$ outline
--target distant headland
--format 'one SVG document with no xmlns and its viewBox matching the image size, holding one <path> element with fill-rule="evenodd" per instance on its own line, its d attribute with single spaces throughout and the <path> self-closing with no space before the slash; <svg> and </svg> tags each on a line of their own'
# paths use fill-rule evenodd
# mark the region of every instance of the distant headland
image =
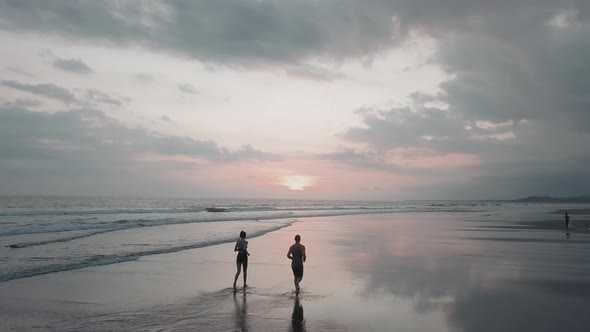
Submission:
<svg viewBox="0 0 590 332">
<path fill-rule="evenodd" d="M 528 203 L 590 203 L 590 196 L 584 196 L 562 197 L 540 196 L 530 196 L 526 197 L 512 200 L 509 202 Z"/>
</svg>

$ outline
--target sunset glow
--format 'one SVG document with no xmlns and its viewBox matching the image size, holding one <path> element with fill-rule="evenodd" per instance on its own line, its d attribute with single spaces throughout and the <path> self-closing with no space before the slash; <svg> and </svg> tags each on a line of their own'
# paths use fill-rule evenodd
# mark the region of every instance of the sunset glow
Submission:
<svg viewBox="0 0 590 332">
<path fill-rule="evenodd" d="M 289 188 L 291 190 L 305 190 L 305 188 L 310 187 L 312 184 L 313 180 L 311 177 L 302 175 L 292 175 L 290 176 L 285 176 L 281 177 L 281 179 L 280 183 L 285 186 Z"/>
<path fill-rule="evenodd" d="M 553 193 L 586 195 L 589 179 L 587 143 L 590 139 L 590 101 L 587 97 L 590 20 L 586 20 L 584 1 L 545 1 L 539 9 L 526 1 L 512 9 L 510 0 L 497 6 L 468 1 L 433 1 L 418 14 L 421 2 L 406 0 L 365 2 L 328 0 L 320 1 L 169 1 L 12 1 L 0 1 L 0 41 L 6 46 L 0 56 L 0 194 L 203 197 L 380 200 L 501 198 Z M 91 24 L 80 17 L 92 17 Z"/>
</svg>

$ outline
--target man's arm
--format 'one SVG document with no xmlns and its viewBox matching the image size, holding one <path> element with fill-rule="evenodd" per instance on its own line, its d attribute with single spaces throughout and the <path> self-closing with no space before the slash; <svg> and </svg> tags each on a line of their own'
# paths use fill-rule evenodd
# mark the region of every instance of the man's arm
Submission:
<svg viewBox="0 0 590 332">
<path fill-rule="evenodd" d="M 287 254 L 287 258 L 292 259 L 293 255 L 292 257 L 292 247 L 293 249 L 292 245 L 291 248 L 290 246 Z"/>
<path fill-rule="evenodd" d="M 301 247 L 302 253 L 303 262 L 307 261 L 306 260 L 306 255 L 305 246 L 302 245 Z"/>
</svg>

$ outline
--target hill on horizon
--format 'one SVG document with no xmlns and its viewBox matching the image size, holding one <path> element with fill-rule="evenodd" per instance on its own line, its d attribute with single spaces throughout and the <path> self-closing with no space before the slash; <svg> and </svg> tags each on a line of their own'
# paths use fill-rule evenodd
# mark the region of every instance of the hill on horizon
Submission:
<svg viewBox="0 0 590 332">
<path fill-rule="evenodd" d="M 522 198 L 511 200 L 511 202 L 536 203 L 590 203 L 590 195 L 585 196 L 581 196 L 563 197 L 541 196 L 529 196 Z"/>
</svg>

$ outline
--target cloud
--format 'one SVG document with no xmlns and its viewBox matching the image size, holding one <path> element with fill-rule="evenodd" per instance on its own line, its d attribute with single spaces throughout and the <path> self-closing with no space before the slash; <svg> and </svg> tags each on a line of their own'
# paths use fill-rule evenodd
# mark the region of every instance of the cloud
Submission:
<svg viewBox="0 0 590 332">
<path fill-rule="evenodd" d="M 198 92 L 198 91 L 195 87 L 190 84 L 186 83 L 184 83 L 178 85 L 178 90 L 184 93 L 189 94 L 197 94 Z"/>
<path fill-rule="evenodd" d="M 37 107 L 42 105 L 42 102 L 38 100 L 34 99 L 24 98 L 20 98 L 10 102 L 5 102 L 4 105 L 6 106 L 25 107 L 23 108 L 32 107 Z"/>
<path fill-rule="evenodd" d="M 294 2 L 286 1 L 223 0 L 219 1 L 174 1 L 165 3 L 153 1 L 133 1 L 115 4 L 108 2 L 87 2 L 74 4 L 67 1 L 58 1 L 35 3 L 5 1 L 0 4 L 0 29 L 7 31 L 31 31 L 108 44 L 127 45 L 141 45 L 170 52 L 187 55 L 208 62 L 242 64 L 251 64 L 264 62 L 283 63 L 297 63 L 309 57 L 341 58 L 351 56 L 361 56 L 390 45 L 396 36 L 392 33 L 392 7 L 384 1 L 371 1 L 360 3 L 356 1 L 320 1 L 306 0 Z"/>
<path fill-rule="evenodd" d="M 475 29 L 488 25 L 488 17 L 500 21 L 504 15 L 517 16 L 524 20 L 534 18 L 547 19 L 572 10 L 571 20 L 582 20 L 588 17 L 588 6 L 584 1 L 544 0 L 532 2 L 528 0 L 502 0 L 493 2 L 464 0 L 441 1 L 435 0 L 369 0 L 361 2 L 349 0 L 256 1 L 252 0 L 187 1 L 179 0 L 164 3 L 156 1 L 129 1 L 124 3 L 98 2 L 72 3 L 68 1 L 30 2 L 3 1 L 0 5 L 2 16 L 0 28 L 9 31 L 31 31 L 121 45 L 141 45 L 188 55 L 205 61 L 249 63 L 260 61 L 291 63 L 318 56 L 337 58 L 368 55 L 396 44 L 415 31 L 439 37 L 451 31 Z M 497 32 L 508 35 L 515 30 L 511 20 L 506 26 L 493 25 Z"/>
<path fill-rule="evenodd" d="M 382 169 L 389 172 L 408 171 L 408 161 L 432 166 L 431 174 L 448 174 L 449 170 L 437 163 L 442 158 L 466 161 L 456 174 L 446 177 L 447 184 L 430 190 L 445 198 L 452 193 L 466 197 L 477 195 L 512 195 L 516 192 L 545 190 L 586 192 L 574 183 L 575 179 L 587 179 L 588 172 L 579 166 L 590 153 L 587 142 L 590 137 L 590 41 L 590 4 L 586 1 L 554 0 L 446 0 L 387 0 L 265 1 L 249 0 L 179 1 L 167 2 L 89 2 L 74 3 L 67 1 L 34 2 L 0 1 L 0 29 L 13 33 L 34 33 L 94 44 L 128 47 L 141 47 L 191 58 L 210 63 L 241 67 L 280 68 L 293 77 L 327 81 L 339 79 L 338 74 L 315 67 L 309 63 L 337 63 L 343 59 L 370 59 L 378 53 L 417 38 L 433 39 L 436 49 L 435 55 L 426 61 L 443 69 L 450 79 L 439 86 L 439 93 L 432 95 L 417 93 L 411 96 L 407 107 L 366 107 L 358 112 L 363 125 L 351 127 L 339 136 L 347 148 L 322 155 L 353 167 Z M 3 81 L 2 85 L 67 102 L 67 92 L 54 85 L 28 85 L 12 81 Z M 196 91 L 193 86 L 184 90 L 179 84 L 178 90 L 188 93 Z M 476 173 L 472 173 L 475 159 L 480 163 Z M 423 169 L 416 167 L 414 171 L 422 175 Z"/>
<path fill-rule="evenodd" d="M 285 73 L 290 77 L 321 82 L 329 82 L 340 79 L 344 79 L 345 75 L 341 73 L 324 68 L 308 65 L 299 65 L 295 66 L 285 66 Z"/>
<path fill-rule="evenodd" d="M 456 136 L 464 137 L 464 127 L 460 119 L 458 121 L 452 114 L 440 109 L 425 107 L 412 108 L 408 107 L 394 108 L 389 110 L 369 109 L 365 108 L 361 111 L 365 113 L 362 120 L 367 127 L 353 127 L 341 136 L 346 140 L 364 143 L 380 151 L 387 150 L 398 147 L 430 146 L 440 141 L 444 141 Z"/>
<path fill-rule="evenodd" d="M 35 153 L 28 154 L 32 150 L 39 151 L 43 150 L 47 151 L 60 150 L 96 151 L 103 150 L 128 154 L 157 153 L 167 155 L 179 155 L 191 157 L 201 157 L 213 161 L 242 160 L 274 160 L 276 155 L 257 150 L 250 145 L 246 145 L 234 151 L 218 146 L 215 142 L 207 140 L 196 140 L 186 137 L 164 135 L 141 128 L 132 128 L 116 120 L 97 110 L 87 110 L 83 109 L 57 112 L 52 114 L 41 112 L 32 112 L 22 108 L 10 107 L 0 107 L 0 115 L 4 149 L 1 153 L 8 153 L 12 151 L 34 157 Z"/>
<path fill-rule="evenodd" d="M 383 162 L 378 154 L 372 151 L 357 151 L 353 149 L 341 149 L 340 151 L 320 154 L 316 157 L 320 159 L 332 160 L 347 165 L 358 168 L 365 169 L 390 170 L 393 170 L 391 166 Z"/>
<path fill-rule="evenodd" d="M 583 1 L 541 0 L 532 3 L 528 0 L 502 0 L 493 2 L 462 0 L 445 1 L 429 0 L 369 0 L 361 2 L 349 0 L 258 1 L 254 0 L 185 1 L 179 0 L 164 3 L 156 1 L 129 1 L 124 3 L 98 2 L 73 3 L 68 1 L 34 2 L 4 1 L 0 3 L 0 29 L 56 35 L 71 39 L 127 46 L 142 46 L 190 56 L 208 62 L 235 64 L 275 63 L 282 64 L 304 63 L 311 58 L 339 59 L 353 57 L 371 57 L 374 53 L 399 44 L 414 33 L 444 38 L 454 32 L 485 28 L 494 29 L 495 34 L 510 35 L 528 20 L 535 19 L 548 20 L 563 12 L 572 11 L 571 21 L 587 19 L 588 7 Z M 509 20 L 505 26 L 499 24 L 506 14 Z M 524 32 L 533 30 L 527 27 Z"/>
<path fill-rule="evenodd" d="M 15 67 L 5 67 L 5 70 L 8 72 L 16 74 L 27 77 L 32 77 L 34 76 L 30 73 L 19 68 Z"/>
<path fill-rule="evenodd" d="M 80 59 L 56 59 L 53 64 L 54 67 L 61 70 L 66 72 L 70 72 L 80 74 L 89 74 L 93 72 L 91 68 Z"/>
<path fill-rule="evenodd" d="M 135 78 L 140 81 L 145 82 L 150 82 L 154 81 L 154 77 L 152 75 L 145 73 L 139 73 L 135 75 Z"/>
<path fill-rule="evenodd" d="M 467 155 L 480 160 L 477 169 L 459 167 L 454 174 L 447 174 L 446 183 L 415 188 L 415 193 L 435 198 L 497 198 L 536 194 L 561 194 L 572 195 L 587 194 L 589 190 L 578 183 L 590 180 L 590 171 L 584 169 L 590 149 L 584 142 L 590 140 L 590 74 L 590 64 L 587 60 L 590 56 L 590 22 L 587 18 L 588 6 L 581 2 L 540 1 L 533 5 L 525 1 L 484 3 L 476 1 L 453 1 L 430 3 L 426 6 L 427 1 L 397 1 L 396 6 L 397 18 L 404 30 L 418 29 L 436 40 L 438 49 L 430 62 L 443 68 L 451 78 L 440 85 L 436 95 L 412 94 L 406 107 L 366 107 L 357 111 L 364 125 L 350 128 L 339 136 L 354 147 L 352 155 L 345 149 L 328 156 L 342 163 L 362 169 L 387 166 L 387 156 L 398 156 L 401 151 L 428 151 L 430 162 L 442 157 Z M 419 172 L 418 164 L 427 160 L 417 158 L 412 171 Z M 431 170 L 432 174 L 440 174 L 440 166 Z M 559 25 L 551 23 L 565 14 Z M 400 172 L 398 168 L 390 168 L 390 172 Z"/>
<path fill-rule="evenodd" d="M 276 161 L 281 161 L 282 159 L 278 154 L 273 153 L 261 151 L 254 148 L 249 144 L 245 144 L 239 149 L 228 155 L 228 160 L 253 160 Z"/>
<path fill-rule="evenodd" d="M 113 97 L 99 90 L 93 89 L 88 89 L 85 94 L 85 98 L 87 102 L 97 103 L 108 104 L 116 106 L 123 106 L 124 102 L 124 100 Z"/>
<path fill-rule="evenodd" d="M 74 103 L 77 101 L 75 96 L 72 92 L 65 88 L 56 85 L 51 83 L 39 84 L 31 84 L 21 83 L 17 81 L 9 80 L 4 80 L 0 82 L 0 85 L 18 90 L 27 92 L 52 99 L 60 101 L 67 105 Z"/>
<path fill-rule="evenodd" d="M 355 145 L 357 149 L 345 149 L 321 156 L 348 166 L 360 169 L 371 169 L 403 174 L 411 174 L 421 176 L 427 185 L 415 187 L 412 197 L 447 198 L 463 199 L 467 197 L 489 198 L 511 198 L 534 194 L 571 196 L 586 194 L 588 189 L 579 184 L 590 181 L 590 172 L 583 166 L 589 162 L 590 149 L 582 143 L 590 140 L 590 133 L 577 129 L 573 126 L 543 119 L 497 122 L 476 119 L 472 114 L 464 114 L 456 109 L 452 103 L 446 108 L 429 107 L 415 100 L 412 106 L 384 110 L 365 108 L 358 112 L 363 119 L 364 126 L 350 128 L 339 137 Z M 432 176 L 439 177 L 435 184 Z"/>
<path fill-rule="evenodd" d="M 106 105 L 104 104 L 120 107 L 129 99 L 114 97 L 102 91 L 95 89 L 84 89 L 81 96 L 76 96 L 73 91 L 64 87 L 51 83 L 36 84 L 22 83 L 18 81 L 6 80 L 0 82 L 0 85 L 55 100 L 63 102 L 66 106 L 73 105 L 81 106 Z M 23 104 L 22 104 L 19 106 L 28 106 Z"/>
<path fill-rule="evenodd" d="M 210 140 L 196 140 L 192 138 L 166 135 L 143 128 L 130 127 L 108 116 L 101 111 L 84 109 L 56 112 L 51 114 L 43 112 L 34 112 L 12 106 L 0 106 L 0 153 L 3 157 L 0 163 L 0 183 L 19 192 L 37 192 L 35 183 L 50 183 L 49 188 L 59 189 L 69 183 L 73 186 L 78 182 L 109 189 L 105 192 L 111 192 L 120 186 L 117 179 L 123 179 L 121 183 L 133 183 L 133 187 L 120 190 L 138 190 L 147 185 L 140 182 L 160 183 L 168 188 L 171 186 L 179 189 L 182 185 L 165 177 L 184 171 L 195 171 L 204 165 L 224 164 L 234 162 L 252 162 L 268 160 L 277 160 L 278 156 L 255 149 L 248 145 L 234 150 L 223 147 Z M 93 187 L 87 187 L 88 192 L 93 192 Z"/>
</svg>

